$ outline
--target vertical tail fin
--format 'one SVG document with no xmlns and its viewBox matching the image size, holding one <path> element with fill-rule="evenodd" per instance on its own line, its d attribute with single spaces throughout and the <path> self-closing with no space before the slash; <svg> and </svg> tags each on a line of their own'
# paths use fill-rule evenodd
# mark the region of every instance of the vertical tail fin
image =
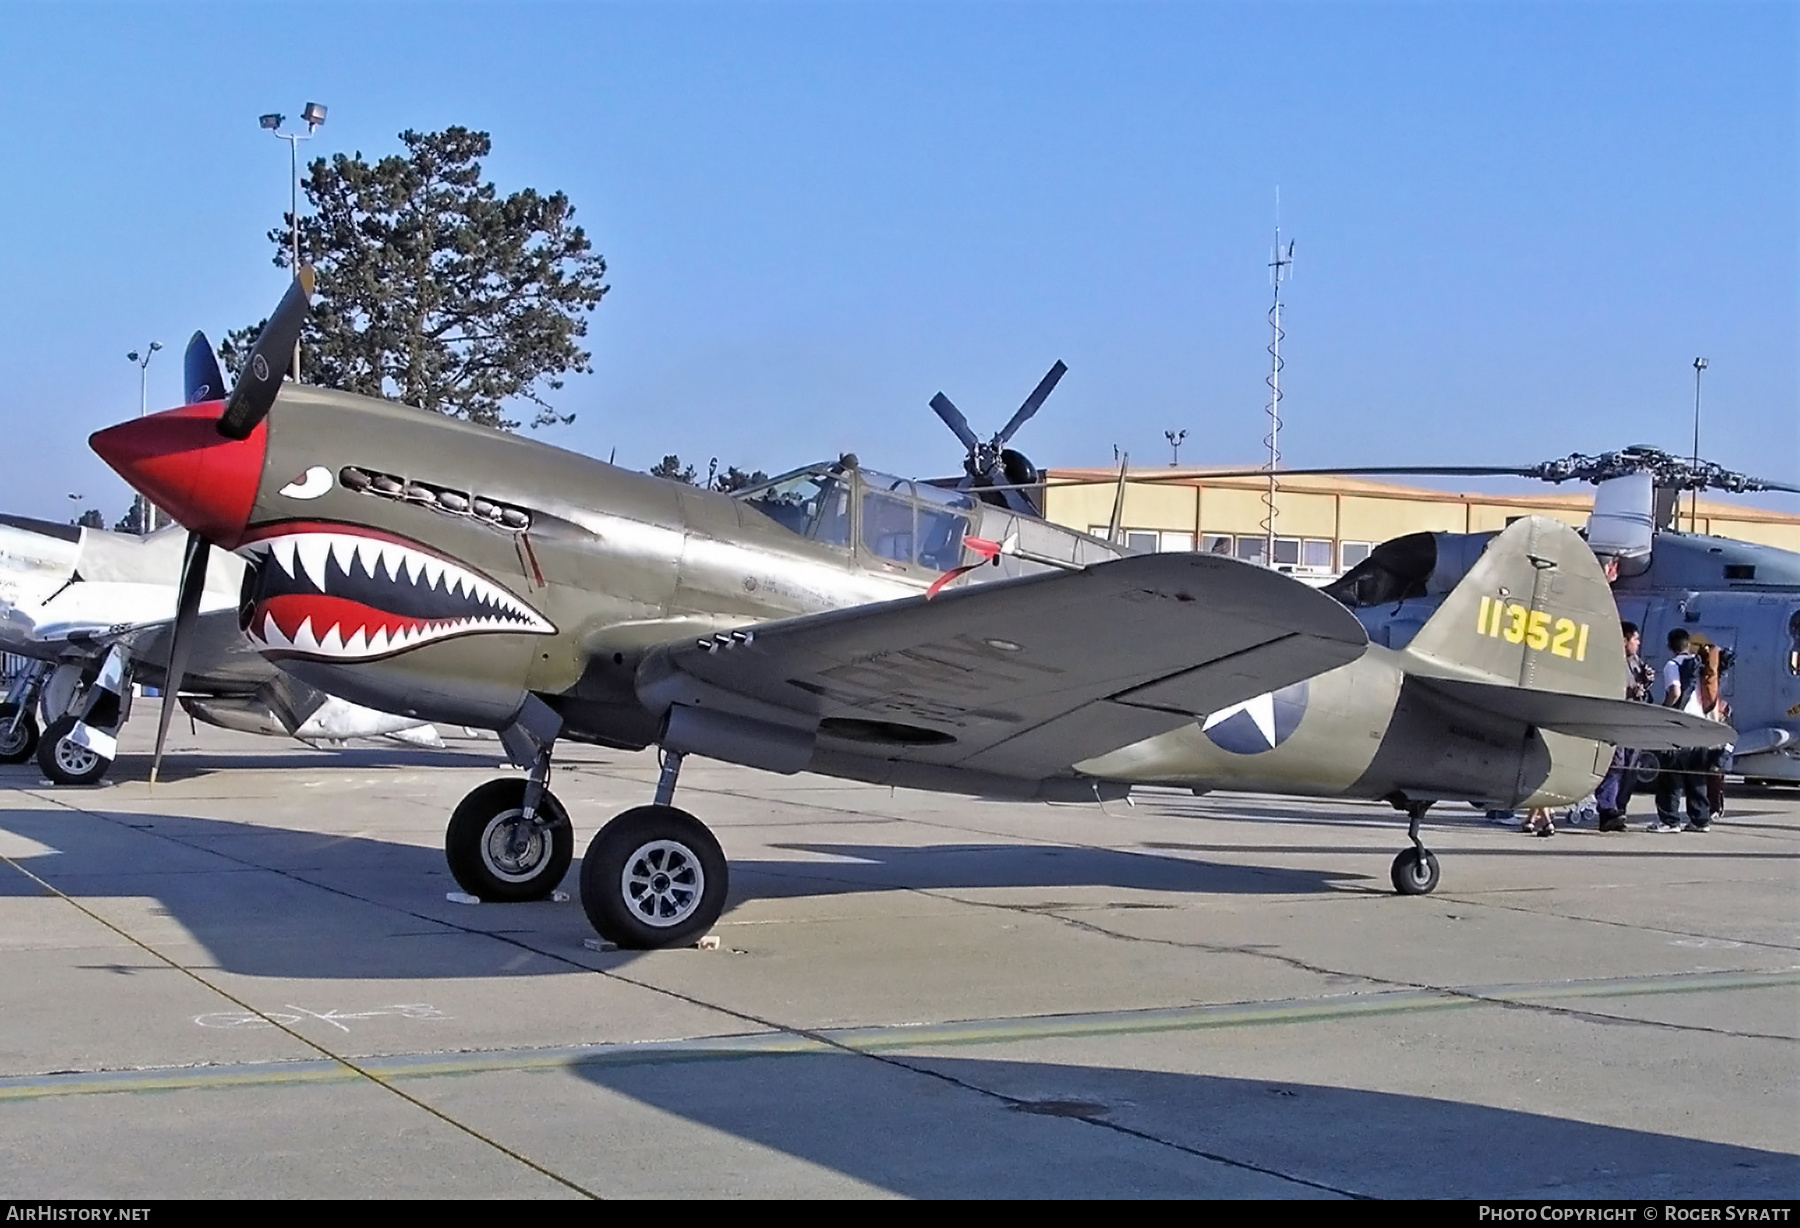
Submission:
<svg viewBox="0 0 1800 1228">
<path fill-rule="evenodd" d="M 1590 548 L 1575 530 L 1551 518 L 1533 516 L 1519 519 L 1495 538 L 1405 650 L 1426 672 L 1567 694 L 1622 698 L 1625 684 L 1623 644 L 1618 612 L 1608 582 Z"/>
<path fill-rule="evenodd" d="M 1547 729 L 1603 743 L 1647 749 L 1725 745 L 1733 735 L 1727 726 L 1667 708 L 1627 701 L 1622 632 L 1609 585 L 1589 547 L 1574 530 L 1550 518 L 1528 516 L 1498 535 L 1402 654 L 1408 674 L 1426 688 L 1459 703 Z"/>
</svg>

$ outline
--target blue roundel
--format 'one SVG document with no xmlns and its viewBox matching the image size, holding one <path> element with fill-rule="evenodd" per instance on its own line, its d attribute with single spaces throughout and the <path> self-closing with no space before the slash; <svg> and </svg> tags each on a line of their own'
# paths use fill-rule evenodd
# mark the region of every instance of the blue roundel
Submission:
<svg viewBox="0 0 1800 1228">
<path fill-rule="evenodd" d="M 1200 722 L 1202 730 L 1214 744 L 1231 753 L 1248 755 L 1265 752 L 1285 742 L 1299 726 L 1307 709 L 1309 684 L 1302 681 L 1277 691 L 1264 694 L 1209 715 Z"/>
</svg>

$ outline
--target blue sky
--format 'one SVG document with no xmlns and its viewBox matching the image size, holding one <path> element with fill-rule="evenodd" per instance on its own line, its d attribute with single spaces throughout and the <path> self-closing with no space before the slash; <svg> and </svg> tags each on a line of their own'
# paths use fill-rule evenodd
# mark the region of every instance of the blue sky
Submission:
<svg viewBox="0 0 1800 1228">
<path fill-rule="evenodd" d="M 1800 7 L 1789 4 L 1339 4 L 29 4 L 11 6 L 1 51 L 0 414 L 12 458 L 1 508 L 67 518 L 72 491 L 117 517 L 128 493 L 85 448 L 88 432 L 137 411 L 138 376 L 125 351 L 163 341 L 149 378 L 153 408 L 179 400 L 178 349 L 196 326 L 214 335 L 266 314 L 284 285 L 265 236 L 287 206 L 287 149 L 256 126 L 258 114 L 325 102 L 331 115 L 311 150 L 392 153 L 398 131 L 464 124 L 493 134 L 487 173 L 502 188 L 564 189 L 610 267 L 611 292 L 591 319 L 595 374 L 574 378 L 555 400 L 578 420 L 541 438 L 642 468 L 666 452 L 775 471 L 845 450 L 900 473 L 954 472 L 960 449 L 926 407 L 940 387 L 991 433 L 1058 357 L 1071 372 L 1020 441 L 1041 465 L 1166 461 L 1165 428 L 1188 429 L 1184 461 L 1256 464 L 1265 429 L 1268 269 L 1276 187 L 1298 262 L 1287 292 L 1284 455 L 1290 465 L 1521 462 L 1643 441 L 1685 451 L 1690 440 L 1695 355 L 1708 356 L 1703 452 L 1722 464 L 1800 482 L 1797 143 Z"/>
</svg>

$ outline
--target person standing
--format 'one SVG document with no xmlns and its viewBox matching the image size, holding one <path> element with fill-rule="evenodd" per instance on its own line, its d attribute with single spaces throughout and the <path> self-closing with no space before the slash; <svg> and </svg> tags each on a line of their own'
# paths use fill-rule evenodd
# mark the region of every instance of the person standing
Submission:
<svg viewBox="0 0 1800 1228">
<path fill-rule="evenodd" d="M 1596 792 L 1597 830 L 1607 832 L 1626 831 L 1626 814 L 1634 787 L 1636 752 L 1630 748 L 1616 747 L 1607 774 Z M 1634 623 L 1625 620 L 1621 625 L 1626 663 L 1626 679 L 1625 698 L 1637 702 L 1651 702 L 1656 673 L 1641 658 L 1641 633 Z"/>
<path fill-rule="evenodd" d="M 1731 716 L 1730 704 L 1722 695 L 1723 674 L 1731 664 L 1730 654 L 1715 645 L 1706 645 L 1699 654 L 1701 664 L 1698 691 L 1702 711 L 1708 718 L 1727 725 Z M 1725 769 L 1731 746 L 1700 752 L 1705 773 L 1705 786 L 1707 802 L 1707 823 L 1691 830 L 1704 830 L 1724 811 L 1724 781 Z"/>
<path fill-rule="evenodd" d="M 1681 830 L 1684 809 L 1689 830 L 1705 831 L 1710 818 L 1705 778 L 1708 768 L 1705 749 L 1685 748 L 1663 753 L 1656 789 L 1657 818 L 1646 829 L 1665 833 Z M 1671 658 L 1664 666 L 1660 678 L 1662 704 L 1695 716 L 1705 716 L 1700 697 L 1701 660 L 1690 650 L 1690 635 L 1678 627 L 1670 632 L 1667 640 Z"/>
</svg>

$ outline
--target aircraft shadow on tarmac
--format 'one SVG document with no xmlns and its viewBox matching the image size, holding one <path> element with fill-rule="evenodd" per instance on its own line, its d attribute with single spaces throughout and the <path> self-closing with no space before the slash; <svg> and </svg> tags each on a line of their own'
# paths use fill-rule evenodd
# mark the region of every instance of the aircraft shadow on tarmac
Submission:
<svg viewBox="0 0 1800 1228">
<path fill-rule="evenodd" d="M 1408 1094 L 1182 1073 L 964 1058 L 809 1053 L 729 1058 L 695 1051 L 685 1060 L 580 1064 L 572 1072 L 593 1085 L 901 1195 L 918 1197 L 1217 1196 L 1329 1196 L 1334 1192 L 1392 1198 L 1787 1197 L 1800 1181 L 1800 1159 L 1787 1154 Z M 1171 1051 L 1203 1051 L 1206 1037 L 1171 1038 Z"/>
<path fill-rule="evenodd" d="M 469 907 L 445 899 L 456 888 L 439 849 L 355 834 L 303 831 L 190 816 L 104 810 L 90 801 L 86 812 L 0 809 L 0 830 L 56 852 L 13 855 L 18 864 L 79 901 L 155 898 L 159 914 L 176 920 L 222 969 L 261 976 L 319 978 L 453 978 L 568 973 L 572 966 L 557 955 L 579 952 L 593 932 L 577 901 Z M 1161 892 L 1172 905 L 1188 895 L 1329 893 L 1362 874 L 1219 863 L 1153 854 L 1026 844 L 952 844 L 917 847 L 808 843 L 774 847 L 848 860 L 746 858 L 733 861 L 729 911 L 751 900 L 804 898 L 874 891 L 1102 887 L 1119 892 Z M 0 865 L 0 897 L 41 896 L 42 887 Z M 581 866 L 577 858 L 562 888 L 575 894 Z M 547 953 L 521 963 L 521 946 Z M 632 954 L 604 956 L 610 967 Z"/>
</svg>

